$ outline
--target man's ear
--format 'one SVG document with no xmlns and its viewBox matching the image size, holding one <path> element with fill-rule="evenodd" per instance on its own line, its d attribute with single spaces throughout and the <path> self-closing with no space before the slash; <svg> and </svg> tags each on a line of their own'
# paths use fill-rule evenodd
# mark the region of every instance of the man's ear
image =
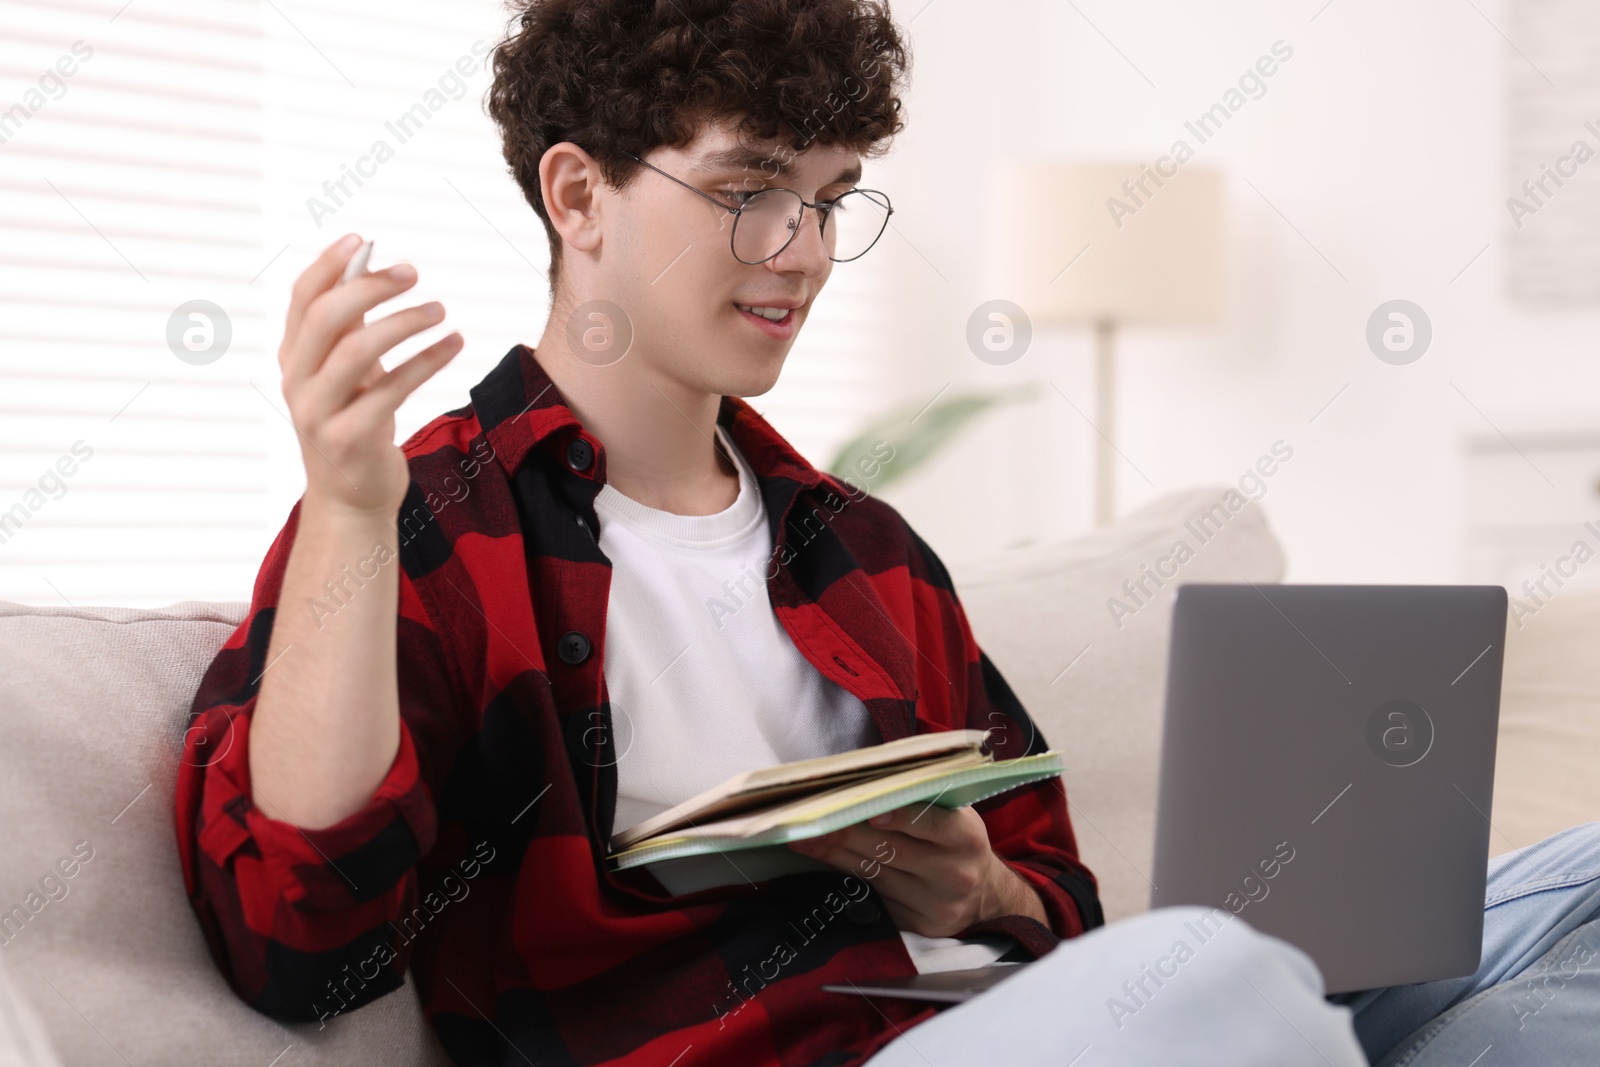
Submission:
<svg viewBox="0 0 1600 1067">
<path fill-rule="evenodd" d="M 598 246 L 600 238 L 599 201 L 597 194 L 603 180 L 598 162 L 581 147 L 569 140 L 550 146 L 541 158 L 539 169 L 543 201 L 552 225 L 560 235 L 564 245 L 580 251 L 591 251 Z"/>
</svg>

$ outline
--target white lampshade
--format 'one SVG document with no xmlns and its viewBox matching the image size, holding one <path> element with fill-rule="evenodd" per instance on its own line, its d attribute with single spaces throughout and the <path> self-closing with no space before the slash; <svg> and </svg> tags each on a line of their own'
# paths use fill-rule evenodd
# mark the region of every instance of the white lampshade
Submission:
<svg viewBox="0 0 1600 1067">
<path fill-rule="evenodd" d="M 1104 323 L 1117 325 L 1214 326 L 1225 312 L 1224 234 L 1226 229 L 1226 187 L 1219 171 L 1189 163 L 1167 178 L 1143 162 L 1037 163 L 1003 170 L 998 181 L 1000 296 L 1021 306 L 1037 326 Z M 1171 172 L 1175 165 L 1169 161 L 1161 169 Z"/>
</svg>

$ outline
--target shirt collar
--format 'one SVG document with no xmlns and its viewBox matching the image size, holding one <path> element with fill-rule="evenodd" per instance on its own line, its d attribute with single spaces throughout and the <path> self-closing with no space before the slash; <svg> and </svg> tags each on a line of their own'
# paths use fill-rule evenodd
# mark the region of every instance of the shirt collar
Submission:
<svg viewBox="0 0 1600 1067">
<path fill-rule="evenodd" d="M 514 477 L 529 453 L 536 448 L 549 447 L 564 451 L 575 439 L 582 439 L 594 450 L 594 462 L 578 474 L 604 482 L 606 468 L 604 446 L 581 424 L 538 361 L 532 348 L 518 343 L 469 393 L 477 419 L 508 478 Z M 716 421 L 729 433 L 759 480 L 781 478 L 795 482 L 802 488 L 816 487 L 825 476 L 796 451 L 759 413 L 740 397 L 723 396 Z"/>
</svg>

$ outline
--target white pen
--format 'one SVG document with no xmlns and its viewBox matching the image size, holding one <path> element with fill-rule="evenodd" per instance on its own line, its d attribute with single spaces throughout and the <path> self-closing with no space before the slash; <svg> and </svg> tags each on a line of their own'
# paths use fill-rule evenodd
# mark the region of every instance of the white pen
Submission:
<svg viewBox="0 0 1600 1067">
<path fill-rule="evenodd" d="M 364 272 L 369 261 L 373 245 L 373 240 L 366 240 L 352 257 L 344 271 L 339 285 L 345 285 Z"/>
</svg>

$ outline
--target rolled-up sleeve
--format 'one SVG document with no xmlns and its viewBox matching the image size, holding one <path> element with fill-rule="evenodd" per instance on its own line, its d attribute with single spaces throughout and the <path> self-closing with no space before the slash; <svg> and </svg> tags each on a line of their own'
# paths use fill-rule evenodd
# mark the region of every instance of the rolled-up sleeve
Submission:
<svg viewBox="0 0 1600 1067">
<path fill-rule="evenodd" d="M 442 640 L 399 558 L 384 563 L 379 574 L 400 573 L 397 661 L 401 719 L 398 751 L 384 779 L 363 807 L 332 826 L 308 830 L 270 816 L 253 803 L 248 757 L 251 719 L 266 668 L 292 669 L 292 664 L 265 663 L 283 574 L 299 517 L 298 502 L 260 569 L 248 615 L 209 664 L 192 705 L 177 782 L 177 833 L 186 891 L 217 964 L 239 996 L 261 1012 L 284 1021 L 315 1021 L 359 1006 L 401 986 L 410 951 L 392 924 L 416 906 L 418 862 L 434 847 L 438 820 L 427 770 L 438 768 L 426 748 L 449 736 L 457 704 Z"/>
</svg>

